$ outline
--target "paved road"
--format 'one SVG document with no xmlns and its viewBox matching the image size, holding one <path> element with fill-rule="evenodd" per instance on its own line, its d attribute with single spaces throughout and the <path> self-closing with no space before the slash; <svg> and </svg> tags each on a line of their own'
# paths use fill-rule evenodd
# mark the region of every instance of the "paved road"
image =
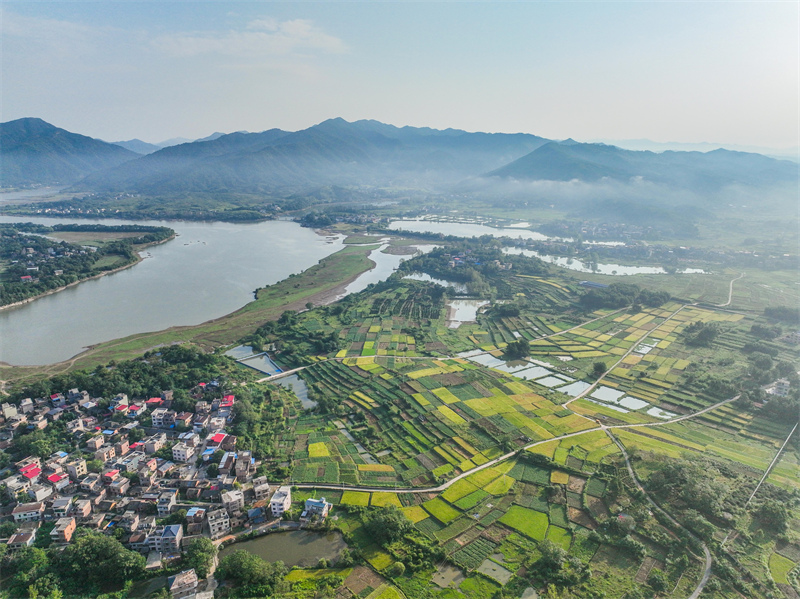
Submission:
<svg viewBox="0 0 800 599">
<path fill-rule="evenodd" d="M 697 537 L 682 525 L 670 514 L 657 505 L 655 502 L 645 490 L 636 476 L 630 462 L 628 454 L 623 444 L 607 429 L 606 433 L 619 448 L 623 455 L 627 469 L 634 483 L 643 494 L 648 503 L 657 511 L 670 521 L 673 525 L 684 530 L 685 532 L 702 546 L 705 558 L 705 567 L 703 575 L 699 583 L 688 599 L 698 599 L 710 577 L 713 562 L 711 554 L 706 544 Z"/>
<path fill-rule="evenodd" d="M 416 494 L 440 492 L 445 490 L 460 480 L 477 472 L 495 465 L 513 457 L 523 451 L 541 444 L 573 437 L 598 430 L 607 431 L 617 429 L 624 429 L 661 426 L 693 418 L 736 400 L 738 396 L 724 400 L 699 411 L 666 421 L 645 423 L 617 425 L 603 425 L 531 443 L 520 449 L 512 451 L 457 476 L 443 484 L 435 487 L 419 488 L 401 488 L 375 487 L 377 488 L 318 483 L 293 483 L 297 488 L 314 489 L 327 489 L 347 491 L 380 492 L 393 492 L 403 494 Z"/>
</svg>

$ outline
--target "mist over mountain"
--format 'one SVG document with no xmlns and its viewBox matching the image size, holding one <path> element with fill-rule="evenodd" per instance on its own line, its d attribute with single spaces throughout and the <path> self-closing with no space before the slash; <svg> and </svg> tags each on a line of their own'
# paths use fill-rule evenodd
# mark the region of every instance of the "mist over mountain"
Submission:
<svg viewBox="0 0 800 599">
<path fill-rule="evenodd" d="M 679 189 L 690 189 L 696 191 L 710 191 L 733 185 L 742 185 L 758 187 L 795 181 L 797 177 L 797 165 L 755 154 L 718 149 L 707 153 L 667 151 L 660 153 L 627 150 L 603 144 L 582 144 L 569 141 L 570 143 L 553 142 L 546 144 L 523 157 L 487 174 L 487 176 L 533 181 L 572 181 L 596 182 L 607 179 L 624 182 L 638 179 Z"/>
<path fill-rule="evenodd" d="M 146 155 L 162 149 L 162 146 L 148 143 L 138 139 L 133 139 L 129 140 L 111 142 L 111 143 L 142 155 Z"/>
<path fill-rule="evenodd" d="M 92 172 L 113 167 L 141 156 L 120 146 L 58 128 L 38 118 L 23 118 L 0 124 L 0 157 L 2 161 L 2 171 L 0 175 L 0 185 L 6 187 L 36 184 L 49 185 L 64 185 L 74 183 Z"/>
<path fill-rule="evenodd" d="M 233 133 L 210 140 L 183 144 L 158 151 L 128 165 L 95 174 L 80 183 L 77 188 L 82 190 L 169 194 L 221 192 L 262 193 L 290 193 L 323 185 L 356 186 L 391 186 L 395 185 L 436 188 L 508 163 L 548 141 L 542 138 L 525 134 L 492 134 L 407 127 L 400 128 L 373 121 L 348 122 L 341 119 L 332 119 L 304 130 L 291 133 L 275 129 L 259 133 Z"/>
<path fill-rule="evenodd" d="M 172 198 L 211 197 L 290 198 L 307 197 L 313 202 L 356 200 L 365 190 L 397 188 L 436 193 L 465 193 L 493 201 L 546 203 L 580 211 L 587 215 L 602 212 L 632 215 L 644 207 L 663 207 L 681 212 L 684 207 L 704 207 L 713 211 L 731 204 L 788 206 L 798 179 L 797 164 L 755 154 L 718 149 L 707 153 L 670 151 L 660 153 L 626 150 L 611 145 L 579 143 L 571 139 L 558 142 L 527 134 L 472 133 L 453 129 L 397 127 L 372 120 L 349 122 L 337 117 L 297 132 L 272 129 L 257 133 L 215 133 L 203 139 L 165 147 L 141 156 L 114 145 L 58 129 L 36 118 L 2 124 L 3 185 L 72 182 L 72 193 L 128 194 L 145 197 Z"/>
</svg>

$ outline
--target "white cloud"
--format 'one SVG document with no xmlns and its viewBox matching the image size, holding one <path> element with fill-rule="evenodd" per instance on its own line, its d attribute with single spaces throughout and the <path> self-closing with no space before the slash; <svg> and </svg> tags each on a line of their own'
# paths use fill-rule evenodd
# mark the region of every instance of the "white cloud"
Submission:
<svg viewBox="0 0 800 599">
<path fill-rule="evenodd" d="M 248 22 L 244 30 L 231 30 L 224 32 L 189 32 L 161 35 L 152 40 L 153 46 L 158 50 L 176 57 L 193 57 L 203 55 L 212 55 L 234 57 L 244 59 L 262 59 L 267 57 L 284 56 L 310 52 L 333 53 L 343 53 L 347 51 L 345 43 L 340 39 L 326 33 L 310 21 L 301 19 L 289 20 L 280 22 L 269 17 Z"/>
<path fill-rule="evenodd" d="M 108 28 L 103 29 L 79 23 L 54 19 L 24 16 L 7 10 L 0 10 L 0 20 L 2 24 L 1 35 L 5 41 L 16 40 L 25 44 L 25 51 L 30 52 L 44 53 L 53 60 L 70 57 L 92 51 L 96 46 L 97 42 L 109 32 Z"/>
</svg>

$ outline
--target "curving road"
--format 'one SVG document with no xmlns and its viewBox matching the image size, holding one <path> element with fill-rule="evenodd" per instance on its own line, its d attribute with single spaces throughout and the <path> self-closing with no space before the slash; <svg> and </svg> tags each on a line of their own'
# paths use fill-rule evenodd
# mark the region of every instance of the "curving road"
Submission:
<svg viewBox="0 0 800 599">
<path fill-rule="evenodd" d="M 736 396 L 722 401 L 696 412 L 666 421 L 657 422 L 615 425 L 603 425 L 551 438 L 533 442 L 521 448 L 505 454 L 463 473 L 436 487 L 414 488 L 365 487 L 319 483 L 291 483 L 295 487 L 309 489 L 325 489 L 349 491 L 378 492 L 394 492 L 400 494 L 412 494 L 437 493 L 445 490 L 460 480 L 477 472 L 495 465 L 513 457 L 521 452 L 538 445 L 554 441 L 558 441 L 595 431 L 607 431 L 617 429 L 624 429 L 661 426 L 693 418 L 736 400 L 740 396 Z"/>
<path fill-rule="evenodd" d="M 745 273 L 743 272 L 737 277 L 731 280 L 729 284 L 729 294 L 727 302 L 721 304 L 717 304 L 716 307 L 726 307 L 730 305 L 732 301 L 733 283 L 738 280 L 744 277 Z"/>
<path fill-rule="evenodd" d="M 610 431 L 606 430 L 606 433 L 622 452 L 626 465 L 628 471 L 635 485 L 642 493 L 649 504 L 656 510 L 666 518 L 675 526 L 683 530 L 692 538 L 702 546 L 705 557 L 705 569 L 700 581 L 688 599 L 698 599 L 711 576 L 711 571 L 713 562 L 711 554 L 706 544 L 690 531 L 682 525 L 671 515 L 660 507 L 655 502 L 645 490 L 636 476 L 630 462 L 628 454 L 624 446 Z"/>
</svg>

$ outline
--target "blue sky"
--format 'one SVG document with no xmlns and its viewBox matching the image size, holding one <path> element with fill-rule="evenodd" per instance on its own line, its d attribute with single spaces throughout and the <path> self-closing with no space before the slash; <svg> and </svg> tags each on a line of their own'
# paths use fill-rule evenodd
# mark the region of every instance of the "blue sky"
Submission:
<svg viewBox="0 0 800 599">
<path fill-rule="evenodd" d="M 67 129 L 110 140 L 138 138 L 153 142 L 176 136 L 196 138 L 218 131 L 282 129 L 297 130 L 338 115 L 348 120 L 370 118 L 394 124 L 487 131 L 528 132 L 552 138 L 599 139 L 647 138 L 659 141 L 712 142 L 777 148 L 798 146 L 798 2 L 734 2 L 308 3 L 236 2 L 2 2 L 2 121 L 34 115 Z"/>
</svg>

